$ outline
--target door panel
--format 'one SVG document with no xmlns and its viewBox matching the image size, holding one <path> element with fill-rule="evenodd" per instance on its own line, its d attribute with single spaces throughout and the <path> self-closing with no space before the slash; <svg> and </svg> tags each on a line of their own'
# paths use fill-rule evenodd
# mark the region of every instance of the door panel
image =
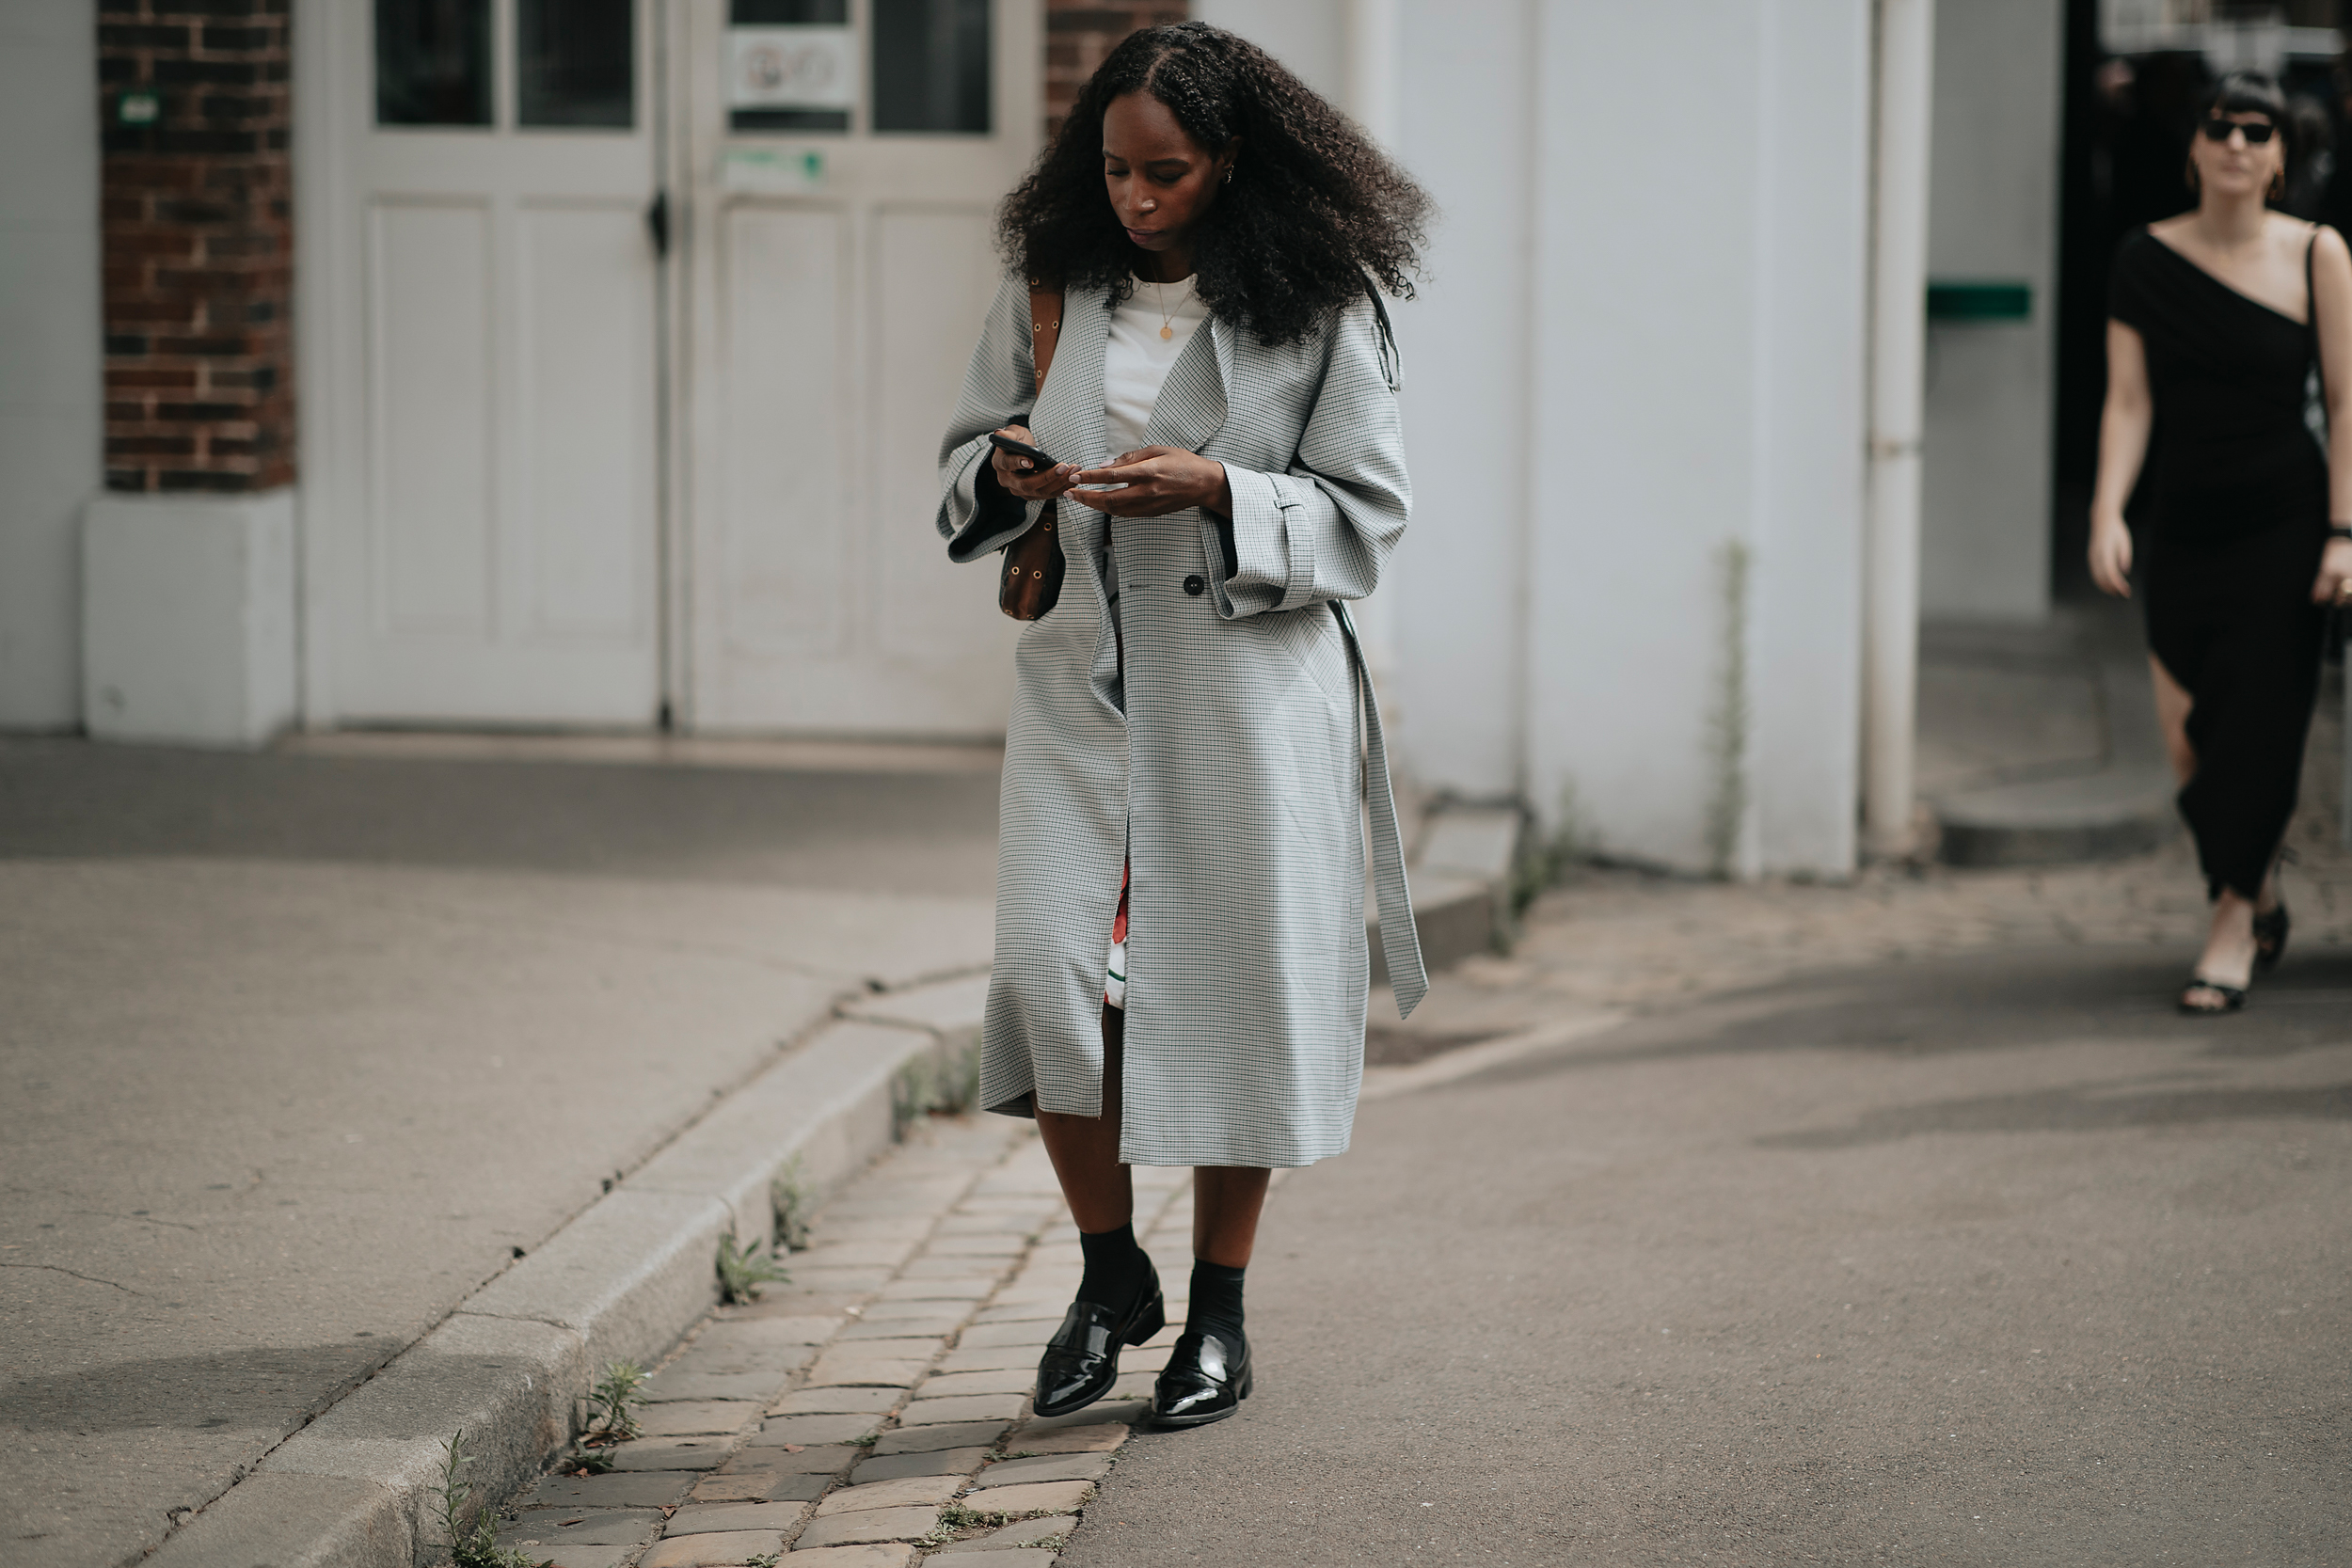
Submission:
<svg viewBox="0 0 2352 1568">
<path fill-rule="evenodd" d="M 724 479 L 720 531 L 727 571 L 718 586 L 725 649 L 755 657 L 842 652 L 849 625 L 841 589 L 853 529 L 847 476 L 849 344 L 834 307 L 843 280 L 844 226 L 840 213 L 816 208 L 751 203 L 730 209 L 725 222 L 727 315 L 734 327 L 723 343 Z"/>
<path fill-rule="evenodd" d="M 521 283 L 529 327 L 521 401 L 531 434 L 527 508 L 533 548 L 534 631 L 556 636 L 641 641 L 647 631 L 648 598 L 640 591 L 652 568 L 644 521 L 653 515 L 658 488 L 650 436 L 656 426 L 653 323 L 644 293 L 643 217 L 634 208 L 525 207 L 521 213 Z"/>
<path fill-rule="evenodd" d="M 482 635 L 488 626 L 491 579 L 491 375 L 488 352 L 490 215 L 482 203 L 379 203 L 371 213 L 370 297 L 373 475 L 371 537 L 379 590 L 369 623 L 393 635 Z"/>
<path fill-rule="evenodd" d="M 876 426 L 887 436 L 875 456 L 880 525 L 872 531 L 876 647 L 883 653 L 918 658 L 949 658 L 996 633 L 993 580 L 946 563 L 943 545 L 929 521 L 939 501 L 935 445 L 955 406 L 979 322 L 993 299 L 1000 270 L 992 251 L 989 211 L 975 207 L 940 211 L 882 209 L 877 213 L 873 299 L 877 301 Z"/>
<path fill-rule="evenodd" d="M 702 242 L 689 260 L 692 419 L 687 456 L 692 512 L 691 718 L 697 728 L 903 736 L 1000 736 L 1009 708 L 1014 625 L 995 612 L 993 565 L 950 566 L 934 528 L 936 450 L 1001 271 L 990 241 L 993 206 L 1022 174 L 1038 147 L 1041 8 L 1037 0 L 894 0 L 889 6 L 684 0 L 687 146 Z M 727 38 L 730 13 L 782 53 L 853 49 L 864 63 L 851 106 L 730 99 L 729 67 L 749 57 Z"/>
</svg>

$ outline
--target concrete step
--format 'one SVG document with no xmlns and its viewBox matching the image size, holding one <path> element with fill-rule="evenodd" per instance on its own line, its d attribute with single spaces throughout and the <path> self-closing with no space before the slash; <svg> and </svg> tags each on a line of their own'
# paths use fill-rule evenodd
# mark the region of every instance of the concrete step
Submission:
<svg viewBox="0 0 2352 1568">
<path fill-rule="evenodd" d="M 1440 802 L 1426 814 L 1408 859 L 1407 872 L 1424 967 L 1435 973 L 1475 954 L 1494 951 L 1509 929 L 1514 876 L 1524 820 L 1518 807 Z M 1388 978 L 1376 915 L 1368 893 L 1366 920 L 1374 985 L 1386 984 Z"/>
<path fill-rule="evenodd" d="M 2168 768 L 2141 766 L 2080 775 L 2003 784 L 1949 796 L 1934 803 L 1942 832 L 1938 857 L 1949 864 L 1978 866 L 2054 864 L 2125 858 L 2153 849 L 2178 829 L 2173 797 L 2177 786 Z"/>
<path fill-rule="evenodd" d="M 1934 795 L 1931 803 L 1940 830 L 1938 858 L 1949 864 L 1978 866 L 2052 864 L 2118 859 L 2147 852 L 2177 832 L 2173 780 L 2153 706 L 2138 626 L 2128 606 L 2104 603 L 2074 607 L 2043 627 L 1945 627 L 1923 641 L 1923 658 L 1945 669 L 1947 701 L 1956 673 L 2009 677 L 2009 686 L 1979 685 L 1984 700 L 1932 720 L 1945 725 L 1944 749 L 2010 763 Z M 2049 714 L 2035 707 L 2034 687 L 2015 680 L 2020 673 L 2050 677 L 2043 685 L 2073 690 L 2087 705 L 2079 715 L 2081 760 L 2065 762 L 2033 754 L 2033 740 L 2049 730 Z"/>
</svg>

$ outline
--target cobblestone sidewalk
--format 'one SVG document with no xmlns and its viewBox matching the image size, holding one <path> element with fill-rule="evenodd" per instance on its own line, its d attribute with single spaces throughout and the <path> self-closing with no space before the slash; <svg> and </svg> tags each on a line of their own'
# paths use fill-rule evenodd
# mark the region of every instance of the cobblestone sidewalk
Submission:
<svg viewBox="0 0 2352 1568">
<path fill-rule="evenodd" d="M 1083 1264 L 1043 1148 L 1028 1124 L 994 1117 L 918 1120 L 904 1142 L 838 1193 L 812 1223 L 807 1249 L 788 1255 L 789 1279 L 752 1306 L 720 1308 L 687 1337 L 647 1381 L 640 1438 L 606 1450 L 616 1468 L 598 1476 L 550 1475 L 517 1500 L 501 1543 L 559 1568 L 697 1568 L 783 1562 L 812 1568 L 899 1568 L 930 1556 L 984 1553 L 987 1568 L 1046 1568 L 1113 1463 L 1181 1326 L 1184 1304 L 1171 1298 L 1169 1328 L 1122 1357 L 1122 1379 L 1104 1402 L 1067 1418 L 1036 1420 L 1026 1414 L 1038 1357 L 1074 1292 Z M 1191 1214 L 1188 1171 L 1136 1168 L 1137 1226 L 1172 1292 L 1188 1278 Z"/>
</svg>

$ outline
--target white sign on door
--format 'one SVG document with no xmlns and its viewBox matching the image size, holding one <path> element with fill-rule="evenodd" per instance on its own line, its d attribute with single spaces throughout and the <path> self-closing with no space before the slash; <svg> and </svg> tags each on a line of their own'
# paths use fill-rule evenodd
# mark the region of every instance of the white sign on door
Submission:
<svg viewBox="0 0 2352 1568">
<path fill-rule="evenodd" d="M 726 33 L 728 106 L 739 107 L 847 110 L 855 108 L 857 94 L 857 48 L 853 29 L 844 26 L 778 25 L 732 27 Z"/>
</svg>

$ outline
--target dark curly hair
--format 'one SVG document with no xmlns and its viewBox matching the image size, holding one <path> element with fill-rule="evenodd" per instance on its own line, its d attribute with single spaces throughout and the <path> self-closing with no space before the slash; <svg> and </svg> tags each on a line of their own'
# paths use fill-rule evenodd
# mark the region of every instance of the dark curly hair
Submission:
<svg viewBox="0 0 2352 1568">
<path fill-rule="evenodd" d="M 1194 252 L 1197 296 L 1219 316 L 1247 325 L 1271 345 L 1297 340 L 1365 293 L 1368 282 L 1399 298 L 1410 297 L 1430 204 L 1425 194 L 1336 109 L 1261 48 L 1220 27 L 1191 22 L 1139 30 L 1116 47 L 1078 95 L 1065 125 L 998 213 L 999 242 L 1008 261 L 1029 277 L 1073 286 L 1106 286 L 1115 300 L 1126 298 L 1143 252 L 1128 239 L 1107 197 L 1102 165 L 1103 120 L 1111 102 L 1142 91 L 1167 106 L 1188 136 L 1214 153 L 1240 136 L 1239 159 L 1200 222 Z"/>
</svg>

